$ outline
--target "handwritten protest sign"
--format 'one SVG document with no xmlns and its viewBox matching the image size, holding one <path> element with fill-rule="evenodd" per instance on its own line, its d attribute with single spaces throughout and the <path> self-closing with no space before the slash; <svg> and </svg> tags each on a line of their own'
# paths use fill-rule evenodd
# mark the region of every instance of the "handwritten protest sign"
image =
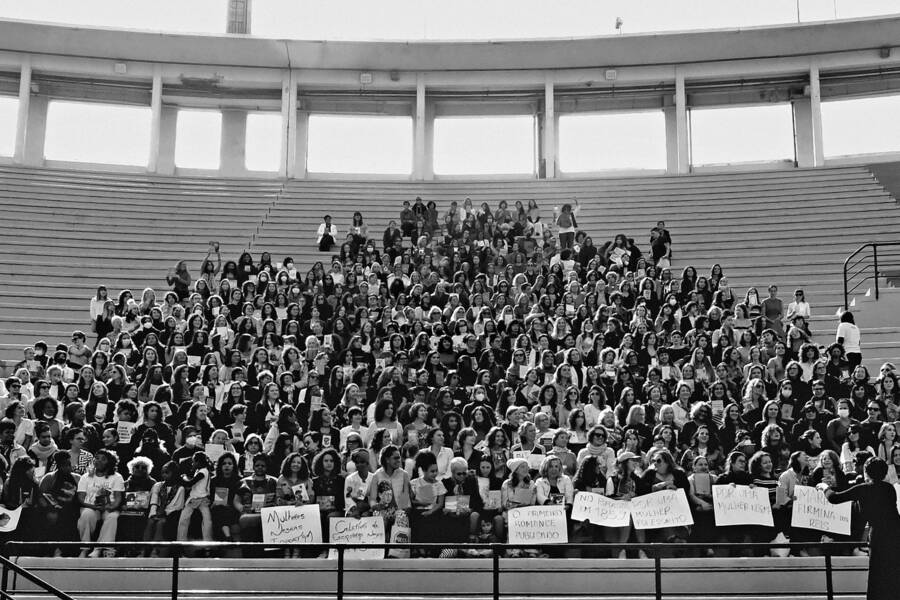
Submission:
<svg viewBox="0 0 900 600">
<path fill-rule="evenodd" d="M 579 492 L 575 495 L 571 520 L 578 522 L 588 521 L 596 525 L 611 527 L 626 527 L 630 525 L 631 511 L 630 502 L 610 499 L 600 494 L 585 492 Z"/>
<path fill-rule="evenodd" d="M 346 517 L 332 517 L 329 524 L 330 534 L 329 539 L 331 543 L 360 544 L 385 544 L 385 536 L 384 519 L 380 517 L 365 517 L 358 519 Z M 385 550 L 381 548 L 375 549 L 346 549 L 344 558 L 367 559 L 383 559 Z M 337 551 L 332 549 L 329 554 L 329 558 L 337 558 Z"/>
<path fill-rule="evenodd" d="M 267 543 L 306 544 L 313 544 L 322 543 L 322 533 L 318 504 L 299 506 L 280 506 L 261 509 L 263 541 Z"/>
<path fill-rule="evenodd" d="M 541 506 L 523 506 L 508 511 L 509 544 L 516 544 L 532 543 L 537 544 L 559 544 L 568 542 L 565 507 L 557 505 Z"/>
<path fill-rule="evenodd" d="M 17 528 L 20 518 L 22 510 L 22 505 L 13 510 L 7 509 L 4 507 L 0 506 L 0 532 L 9 532 L 13 531 Z"/>
<path fill-rule="evenodd" d="M 798 528 L 811 529 L 843 535 L 850 535 L 851 503 L 833 504 L 829 503 L 823 492 L 813 487 L 800 485 L 794 487 L 796 499 L 793 504 L 791 525 Z"/>
<path fill-rule="evenodd" d="M 716 526 L 751 525 L 773 526 L 773 517 L 767 491 L 765 488 L 739 485 L 713 485 L 712 491 L 713 506 Z"/>
<path fill-rule="evenodd" d="M 631 500 L 631 513 L 635 529 L 657 529 L 667 527 L 689 526 L 693 524 L 693 520 L 686 495 L 683 489 L 664 490 L 641 496 L 636 497 Z"/>
</svg>

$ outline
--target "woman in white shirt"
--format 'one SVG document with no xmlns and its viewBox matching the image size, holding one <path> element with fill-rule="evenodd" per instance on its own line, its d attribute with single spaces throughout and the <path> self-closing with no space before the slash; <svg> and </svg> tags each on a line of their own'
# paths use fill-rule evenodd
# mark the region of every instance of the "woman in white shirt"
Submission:
<svg viewBox="0 0 900 600">
<path fill-rule="evenodd" d="M 836 342 L 843 347 L 845 356 L 848 363 L 850 372 L 861 363 L 862 359 L 860 341 L 860 333 L 859 328 L 855 325 L 855 321 L 853 315 L 850 311 L 844 311 L 841 315 L 839 324 L 836 334 Z"/>
<path fill-rule="evenodd" d="M 438 472 L 438 479 L 441 480 L 450 477 L 450 462 L 454 456 L 453 450 L 444 446 L 444 432 L 439 428 L 432 428 L 426 435 L 425 441 L 429 450 L 433 453 L 437 460 Z"/>
<path fill-rule="evenodd" d="M 574 501 L 574 487 L 571 478 L 564 474 L 561 460 L 558 456 L 552 455 L 544 459 L 539 470 L 539 477 L 535 483 L 536 503 L 540 505 L 547 504 L 553 504 L 571 506 Z"/>
</svg>

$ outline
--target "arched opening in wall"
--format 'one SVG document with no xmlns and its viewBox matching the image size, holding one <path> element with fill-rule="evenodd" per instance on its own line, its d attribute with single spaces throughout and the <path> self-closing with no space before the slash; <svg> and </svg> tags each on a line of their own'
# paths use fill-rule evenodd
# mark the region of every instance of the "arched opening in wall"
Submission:
<svg viewBox="0 0 900 600">
<path fill-rule="evenodd" d="M 175 150 L 175 165 L 179 168 L 214 170 L 219 169 L 220 163 L 222 123 L 222 115 L 221 111 L 207 110 L 179 109 L 177 115 Z"/>
<path fill-rule="evenodd" d="M 256 112 L 247 114 L 246 123 L 245 148 L 245 166 L 248 171 L 278 171 L 281 161 L 281 152 L 282 118 L 280 113 L 270 112 Z"/>
<path fill-rule="evenodd" d="M 434 171 L 436 175 L 533 175 L 535 171 L 535 117 L 528 115 L 508 116 L 454 117 L 437 117 L 434 122 Z"/>
<path fill-rule="evenodd" d="M 565 173 L 592 172 L 615 170 L 634 170 L 638 169 L 657 170 L 665 169 L 667 164 L 664 113 L 660 110 L 653 111 L 563 114 L 559 120 L 559 149 L 560 169 Z"/>
<path fill-rule="evenodd" d="M 0 156 L 9 157 L 13 156 L 14 152 L 17 123 L 18 103 L 18 99 L 14 97 L 4 96 L 0 96 Z"/>
<path fill-rule="evenodd" d="M 313 114 L 309 116 L 307 169 L 310 173 L 339 174 L 411 175 L 413 162 L 413 123 L 411 117 L 396 116 L 346 115 Z"/>
<path fill-rule="evenodd" d="M 151 111 L 149 107 L 54 100 L 48 104 L 45 136 L 44 155 L 47 160 L 113 165 L 144 166 L 148 164 L 150 143 Z"/>
<path fill-rule="evenodd" d="M 689 115 L 692 165 L 697 166 L 782 161 L 793 162 L 795 157 L 792 108 L 789 102 L 750 106 L 705 108 L 691 108 Z"/>
<path fill-rule="evenodd" d="M 821 107 L 823 135 L 823 147 L 825 156 L 830 157 L 899 152 L 900 148 L 900 122 L 896 119 L 900 108 L 900 94 L 873 97 L 823 101 Z"/>
</svg>

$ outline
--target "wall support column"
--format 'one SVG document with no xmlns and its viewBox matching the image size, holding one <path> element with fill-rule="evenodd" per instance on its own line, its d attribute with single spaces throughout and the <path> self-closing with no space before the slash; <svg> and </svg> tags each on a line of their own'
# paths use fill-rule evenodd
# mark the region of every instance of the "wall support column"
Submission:
<svg viewBox="0 0 900 600">
<path fill-rule="evenodd" d="M 689 158 L 690 144 L 687 111 L 687 102 L 684 76 L 680 69 L 676 67 L 675 115 L 676 137 L 676 152 L 677 156 L 676 173 L 681 174 L 686 174 L 690 172 L 690 162 Z"/>
<path fill-rule="evenodd" d="M 151 96 L 151 116 L 150 145 L 148 161 L 148 171 L 152 173 L 157 173 L 159 166 L 161 125 L 162 113 L 162 84 L 161 69 L 159 65 L 155 65 L 152 83 Z"/>
<path fill-rule="evenodd" d="M 240 175 L 246 172 L 245 152 L 246 146 L 246 129 L 247 111 L 242 109 L 223 109 L 222 114 L 222 132 L 220 144 L 220 170 L 227 175 Z"/>
<path fill-rule="evenodd" d="M 28 110 L 24 154 L 24 164 L 39 167 L 43 166 L 45 161 L 44 154 L 47 115 L 49 100 L 48 96 L 35 95 L 30 101 Z"/>
<path fill-rule="evenodd" d="M 162 106 L 160 113 L 160 123 L 159 152 L 157 166 L 157 173 L 165 175 L 172 175 L 175 171 L 175 149 L 178 109 L 173 106 Z"/>
<path fill-rule="evenodd" d="M 558 159 L 556 137 L 555 92 L 554 81 L 548 73 L 545 83 L 545 90 L 543 124 L 542 154 L 541 158 L 544 178 L 552 179 L 557 177 Z"/>
<path fill-rule="evenodd" d="M 413 173 L 414 180 L 425 180 L 428 171 L 426 143 L 426 96 L 425 79 L 423 73 L 417 73 L 416 78 L 416 95 L 414 119 L 414 137 L 413 152 L 414 156 Z"/>
<path fill-rule="evenodd" d="M 26 140 L 28 120 L 30 110 L 31 88 L 31 81 L 32 71 L 30 58 L 26 57 L 23 61 L 20 72 L 16 133 L 14 149 L 14 162 L 20 164 L 25 163 Z"/>
<path fill-rule="evenodd" d="M 282 161 L 280 171 L 282 177 L 292 178 L 297 176 L 298 168 L 297 116 L 298 108 L 298 95 L 297 75 L 291 71 L 284 74 L 282 81 Z M 304 154 L 304 161 L 301 167 L 305 171 L 305 151 Z"/>
<path fill-rule="evenodd" d="M 814 166 L 822 166 L 825 164 L 824 155 L 823 134 L 821 110 L 821 95 L 818 64 L 810 66 L 810 94 L 810 113 L 812 134 Z"/>
</svg>

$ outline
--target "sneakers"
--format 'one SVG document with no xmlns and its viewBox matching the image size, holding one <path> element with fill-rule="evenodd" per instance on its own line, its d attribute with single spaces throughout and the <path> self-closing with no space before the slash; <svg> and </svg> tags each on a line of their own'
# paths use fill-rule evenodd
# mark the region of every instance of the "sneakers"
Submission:
<svg viewBox="0 0 900 600">
<path fill-rule="evenodd" d="M 638 557 L 641 559 L 647 559 L 649 558 L 645 551 L 643 550 L 639 550 L 638 553 Z"/>
</svg>

